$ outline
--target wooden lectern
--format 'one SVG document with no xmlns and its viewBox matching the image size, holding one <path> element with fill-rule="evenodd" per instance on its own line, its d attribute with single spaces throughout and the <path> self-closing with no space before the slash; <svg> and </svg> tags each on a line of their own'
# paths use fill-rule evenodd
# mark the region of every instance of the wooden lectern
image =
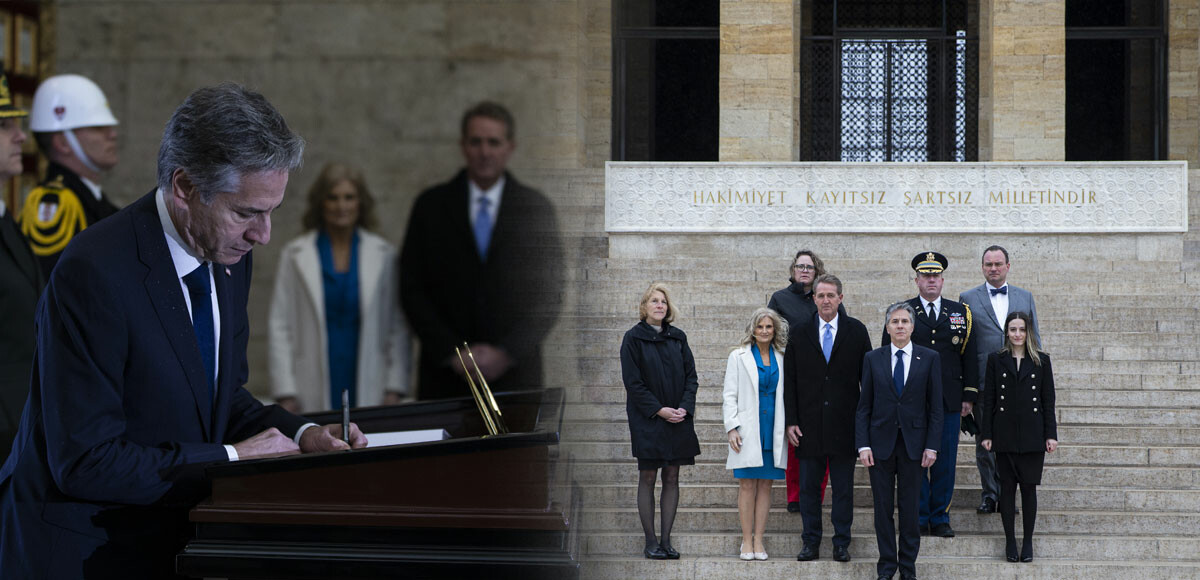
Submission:
<svg viewBox="0 0 1200 580">
<path fill-rule="evenodd" d="M 473 399 L 467 398 L 353 410 L 352 419 L 365 433 L 440 428 L 446 429 L 452 438 L 442 441 L 219 464 L 207 468 L 213 495 L 189 512 L 196 533 L 177 557 L 177 572 L 190 577 L 255 578 L 463 578 L 578 579 L 577 532 L 570 525 L 575 494 L 562 487 L 566 499 L 555 500 L 555 480 L 558 460 L 562 405 L 561 389 L 496 394 L 511 432 L 489 437 Z M 308 415 L 317 424 L 340 423 L 340 411 Z"/>
</svg>

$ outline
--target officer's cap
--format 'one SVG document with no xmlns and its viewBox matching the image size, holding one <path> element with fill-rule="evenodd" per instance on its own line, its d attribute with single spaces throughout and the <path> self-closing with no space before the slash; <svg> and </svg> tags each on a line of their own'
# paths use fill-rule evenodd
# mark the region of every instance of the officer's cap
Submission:
<svg viewBox="0 0 1200 580">
<path fill-rule="evenodd" d="M 948 266 L 948 261 L 944 255 L 936 252 L 924 252 L 916 255 L 911 262 L 912 267 L 917 273 L 924 274 L 941 274 Z"/>
</svg>

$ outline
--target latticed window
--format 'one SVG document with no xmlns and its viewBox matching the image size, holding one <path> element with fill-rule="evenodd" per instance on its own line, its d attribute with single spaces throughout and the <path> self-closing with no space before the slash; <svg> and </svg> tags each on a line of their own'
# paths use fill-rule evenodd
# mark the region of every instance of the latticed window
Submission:
<svg viewBox="0 0 1200 580">
<path fill-rule="evenodd" d="M 805 0 L 801 14 L 801 66 L 800 154 L 802 160 L 829 161 L 973 161 L 978 159 L 978 2 L 963 0 Z"/>
</svg>

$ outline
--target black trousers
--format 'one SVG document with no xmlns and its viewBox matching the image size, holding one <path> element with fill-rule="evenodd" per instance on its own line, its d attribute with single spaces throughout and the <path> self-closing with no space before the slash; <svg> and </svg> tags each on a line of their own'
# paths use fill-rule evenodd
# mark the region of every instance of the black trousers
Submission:
<svg viewBox="0 0 1200 580">
<path fill-rule="evenodd" d="M 853 517 L 853 473 L 856 459 L 852 456 L 842 456 L 828 455 L 812 457 L 798 457 L 800 475 L 799 490 L 799 504 L 803 525 L 802 541 L 805 546 L 819 546 L 822 534 L 821 501 L 821 486 L 827 462 L 832 493 L 831 521 L 834 527 L 833 546 L 849 547 L 851 539 L 851 529 Z"/>
<path fill-rule="evenodd" d="M 891 457 L 885 460 L 875 459 L 875 465 L 869 469 L 870 480 L 874 501 L 874 523 L 880 557 L 877 566 L 878 576 L 892 577 L 899 567 L 902 576 L 916 576 L 915 565 L 920 543 L 919 508 L 922 467 L 919 460 L 913 460 L 907 456 L 902 434 L 898 431 L 896 443 Z M 899 553 L 897 553 L 897 538 L 893 512 L 899 508 Z"/>
</svg>

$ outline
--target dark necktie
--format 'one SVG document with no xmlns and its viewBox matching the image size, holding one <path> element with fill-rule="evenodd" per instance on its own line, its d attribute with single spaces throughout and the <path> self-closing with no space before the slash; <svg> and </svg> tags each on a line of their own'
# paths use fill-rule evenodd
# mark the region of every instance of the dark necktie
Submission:
<svg viewBox="0 0 1200 580">
<path fill-rule="evenodd" d="M 904 358 L 903 360 L 904 351 L 898 350 L 896 353 L 896 363 L 894 367 L 893 380 L 895 389 L 898 396 L 902 393 L 904 382 Z"/>
<path fill-rule="evenodd" d="M 928 303 L 927 315 L 931 320 L 936 322 L 937 318 L 937 314 L 935 306 L 933 302 Z"/>
<path fill-rule="evenodd" d="M 990 296 L 994 296 L 998 294 L 1007 295 L 1007 287 L 1006 285 L 1000 288 L 990 288 Z"/>
<path fill-rule="evenodd" d="M 193 327 L 204 364 L 210 404 L 215 398 L 216 351 L 209 268 L 209 262 L 205 262 L 183 278 L 188 289 L 191 302 Z"/>
</svg>

